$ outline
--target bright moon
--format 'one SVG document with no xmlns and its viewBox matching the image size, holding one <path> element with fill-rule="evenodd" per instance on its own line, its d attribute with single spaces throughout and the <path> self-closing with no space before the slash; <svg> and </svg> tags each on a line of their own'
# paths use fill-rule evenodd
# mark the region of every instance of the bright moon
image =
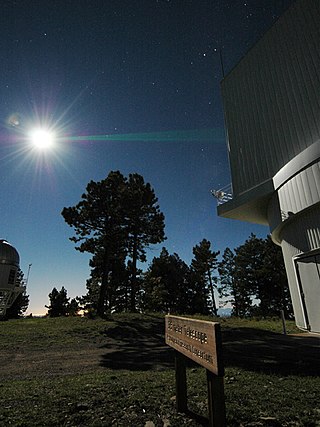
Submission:
<svg viewBox="0 0 320 427">
<path fill-rule="evenodd" d="M 31 132 L 31 142 L 33 146 L 40 150 L 46 150 L 52 147 L 54 143 L 54 134 L 51 132 L 47 130 L 43 129 L 35 129 L 35 130 Z"/>
</svg>

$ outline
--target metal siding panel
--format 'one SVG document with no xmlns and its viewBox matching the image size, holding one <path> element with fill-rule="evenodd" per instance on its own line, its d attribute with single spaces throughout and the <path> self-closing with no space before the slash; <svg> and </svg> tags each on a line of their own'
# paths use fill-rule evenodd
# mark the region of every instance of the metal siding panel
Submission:
<svg viewBox="0 0 320 427">
<path fill-rule="evenodd" d="M 319 121 L 320 115 L 319 111 L 320 109 L 319 91 L 320 79 L 319 74 L 320 62 L 319 39 L 320 41 L 319 23 L 315 15 L 311 13 L 311 9 L 307 8 L 300 8 L 300 15 L 294 15 L 292 18 L 300 21 L 296 24 L 303 27 L 300 33 L 302 42 L 298 44 L 298 49 L 300 49 L 300 56 L 301 60 L 296 63 L 301 69 L 300 74 L 305 76 L 305 83 L 306 83 L 300 92 L 300 102 L 301 112 L 305 114 L 304 124 L 308 124 L 310 133 L 309 137 L 312 139 L 320 137 Z M 306 27 L 306 23 L 308 23 L 308 30 Z M 318 9 L 320 8 L 318 2 Z M 319 16 L 319 10 L 318 11 L 318 18 Z M 311 36 L 313 33 L 314 37 Z"/>
<path fill-rule="evenodd" d="M 295 177 L 295 181 L 297 185 L 297 191 L 295 195 L 296 198 L 299 199 L 299 211 L 303 209 L 311 204 L 311 200 L 310 199 L 308 203 L 307 192 L 308 184 L 306 181 L 306 174 L 304 170 L 303 172 L 299 174 Z"/>
<path fill-rule="evenodd" d="M 293 305 L 294 314 L 296 323 L 298 327 L 305 329 L 306 327 L 301 301 L 300 294 L 299 290 L 296 276 L 293 261 L 293 257 L 298 254 L 297 249 L 289 244 L 284 240 L 281 245 L 284 259 L 285 266 L 287 274 L 288 281 L 291 298 Z"/>
<path fill-rule="evenodd" d="M 320 200 L 318 191 L 317 190 L 317 183 L 314 176 L 313 171 L 313 167 L 310 167 L 302 173 L 305 194 L 306 196 L 307 202 L 306 206 L 310 206 L 315 203 L 316 203 Z"/>
<path fill-rule="evenodd" d="M 294 265 L 293 258 L 297 256 L 320 248 L 320 225 L 319 221 L 320 209 L 320 203 L 312 209 L 306 211 L 301 215 L 295 217 L 286 224 L 282 230 L 281 235 L 282 240 L 281 244 L 288 278 L 289 286 L 293 304 L 296 323 L 299 327 L 306 328 L 301 302 L 300 294 Z"/>
<path fill-rule="evenodd" d="M 317 235 L 316 230 L 312 229 L 308 229 L 310 230 L 307 230 L 307 236 L 311 247 L 316 247 L 317 243 Z"/>
<path fill-rule="evenodd" d="M 241 97 L 241 93 L 237 91 L 239 103 L 243 103 L 242 104 L 241 112 L 239 116 L 239 123 L 242 130 L 241 146 L 242 172 L 242 187 L 248 187 L 249 183 L 253 178 L 253 173 L 252 168 L 249 164 L 249 160 L 251 156 L 250 144 L 252 129 L 247 127 L 247 122 L 248 118 L 252 113 L 251 107 L 248 101 L 250 97 L 245 97 L 242 101 Z M 242 78 L 240 86 L 247 86 L 247 75 L 243 73 Z M 244 155 L 244 150 L 248 151 L 249 155 Z M 247 173 L 244 172 L 247 171 Z"/>
<path fill-rule="evenodd" d="M 240 144 L 233 144 L 233 142 L 237 137 L 237 132 L 238 118 L 237 113 L 238 109 L 236 91 L 237 93 L 237 86 L 236 82 L 231 80 L 229 85 L 228 90 L 224 90 L 224 87 L 222 87 L 224 102 L 224 104 L 229 106 L 225 110 L 225 114 L 228 131 L 230 150 L 229 156 L 230 160 L 230 165 L 232 177 L 233 189 L 235 193 L 238 193 L 243 186 L 242 183 L 242 178 L 243 174 L 241 169 L 242 161 L 239 162 L 240 154 Z"/>
<path fill-rule="evenodd" d="M 286 214 L 288 212 L 298 213 L 307 208 L 312 206 L 320 201 L 320 191 L 319 187 L 320 179 L 320 162 L 311 166 L 292 178 L 278 190 L 279 202 L 281 211 Z"/>
<path fill-rule="evenodd" d="M 279 196 L 279 202 L 281 211 L 286 215 L 289 210 L 291 210 L 291 207 L 289 208 L 288 192 L 286 188 L 286 187 L 283 186 L 278 192 Z"/>
<path fill-rule="evenodd" d="M 311 206 L 316 201 L 314 192 L 315 186 L 316 188 L 314 181 L 313 183 L 313 178 L 312 169 L 311 166 L 308 170 L 304 171 L 303 176 L 303 182 L 305 194 L 307 202 L 307 206 Z"/>
<path fill-rule="evenodd" d="M 290 107 L 290 112 L 288 115 L 288 124 L 290 128 L 294 130 L 294 135 L 293 140 L 296 142 L 294 143 L 295 155 L 302 151 L 305 147 L 304 143 L 305 137 L 303 129 L 303 117 L 304 112 L 301 108 L 301 100 L 299 94 L 301 90 L 301 86 L 305 86 L 305 79 L 301 78 L 301 76 L 305 77 L 305 75 L 301 74 L 301 62 L 303 62 L 303 56 L 298 58 L 296 52 L 292 52 L 292 45 L 297 46 L 301 43 L 301 34 L 297 33 L 293 28 L 288 26 L 287 20 L 285 23 L 285 27 L 290 37 L 284 39 L 286 50 L 286 68 L 285 72 L 287 76 L 286 82 L 288 91 L 291 95 L 288 99 Z M 300 27 L 299 23 L 296 23 L 295 27 L 298 28 Z"/>
<path fill-rule="evenodd" d="M 310 184 L 311 190 L 312 188 L 312 193 L 315 199 L 316 200 L 320 200 L 320 162 L 317 163 L 312 165 L 311 168 L 311 172 L 310 177 L 312 173 L 312 187 Z"/>
<path fill-rule="evenodd" d="M 277 153 L 280 161 L 282 164 L 284 161 L 284 144 L 286 140 L 285 134 L 283 131 L 282 121 L 279 120 L 281 109 L 280 111 L 279 105 L 278 94 L 276 88 L 276 84 L 275 77 L 274 73 L 268 72 L 268 79 L 266 79 L 266 88 L 270 98 L 270 103 L 267 104 L 269 120 L 275 125 L 270 126 L 269 133 L 269 141 L 270 157 L 272 161 L 271 170 L 276 169 L 276 163 L 274 154 Z M 272 44 L 276 46 L 276 42 L 271 38 L 266 41 L 268 41 L 268 45 L 266 50 L 265 61 L 270 64 L 273 60 L 271 52 L 271 48 Z M 267 68 L 265 63 L 263 67 Z"/>
<path fill-rule="evenodd" d="M 296 201 L 293 186 L 293 180 L 290 180 L 287 185 L 288 201 L 288 211 L 295 213 L 299 210 Z"/>
<path fill-rule="evenodd" d="M 290 155 L 293 157 L 298 154 L 300 150 L 297 146 L 297 139 L 296 121 L 291 119 L 293 115 L 293 110 L 295 101 L 294 98 L 293 86 L 291 83 L 291 78 L 290 67 L 288 63 L 288 49 L 289 47 L 286 43 L 288 37 L 283 37 L 283 27 L 281 32 L 277 27 L 277 37 L 278 41 L 282 36 L 282 43 L 280 44 L 281 54 L 275 59 L 277 62 L 277 67 L 278 76 L 277 81 L 278 89 L 281 94 L 280 100 L 281 106 L 281 118 L 284 124 L 285 128 L 286 139 L 288 140 L 288 146 L 289 150 L 286 154 L 286 161 L 290 160 Z M 291 33 L 285 34 L 291 39 Z"/>
<path fill-rule="evenodd" d="M 300 212 L 303 208 L 304 205 L 303 202 L 305 198 L 304 198 L 302 185 L 301 181 L 297 175 L 292 181 L 292 186 L 293 196 L 295 201 L 296 207 L 296 212 Z"/>
<path fill-rule="evenodd" d="M 320 318 L 319 314 L 320 300 L 320 287 L 319 266 L 316 261 L 316 256 L 309 256 L 304 258 L 299 258 L 297 261 L 297 265 L 299 273 L 301 286 L 304 294 L 307 314 L 310 326 L 312 331 L 316 332 L 320 332 Z"/>
<path fill-rule="evenodd" d="M 285 188 L 287 189 L 288 197 L 288 206 L 289 210 L 293 213 L 295 213 L 298 211 L 298 207 L 296 201 L 294 191 L 294 185 L 293 180 L 290 180 L 287 184 Z"/>
<path fill-rule="evenodd" d="M 259 61 L 261 65 L 257 67 L 256 80 L 255 82 L 256 92 L 255 100 L 256 114 L 254 121 L 256 125 L 256 129 L 257 137 L 256 137 L 258 165 L 259 171 L 259 175 L 253 184 L 256 185 L 260 182 L 263 182 L 268 175 L 268 171 L 272 166 L 272 161 L 274 153 L 270 144 L 269 131 L 270 127 L 267 125 L 270 121 L 269 104 L 268 102 L 264 103 L 259 102 L 262 99 L 267 99 L 270 97 L 270 93 L 266 85 L 270 79 L 270 72 L 269 68 L 265 62 L 265 56 L 260 52 L 258 61 Z"/>
<path fill-rule="evenodd" d="M 297 175 L 292 181 L 293 196 L 296 204 L 296 212 L 298 212 L 302 211 L 305 205 L 305 198 L 303 192 L 303 188 L 302 183 L 300 177 L 300 175 Z"/>
<path fill-rule="evenodd" d="M 260 174 L 257 168 L 258 160 L 257 153 L 255 148 L 258 135 L 256 128 L 256 124 L 254 121 L 254 117 L 256 114 L 256 107 L 253 101 L 255 100 L 255 95 L 251 92 L 255 87 L 254 83 L 255 78 L 255 74 L 253 73 L 251 74 L 245 74 L 245 81 L 244 83 L 250 90 L 249 96 L 245 100 L 246 107 L 244 108 L 247 110 L 248 114 L 244 123 L 247 140 L 245 142 L 247 146 L 246 151 L 247 155 L 245 156 L 246 162 L 246 168 L 247 172 L 246 177 L 246 188 L 250 188 L 250 186 L 254 185 L 256 181 Z M 254 122 L 254 126 L 249 126 L 249 123 Z M 250 81 L 252 82 L 252 86 L 250 88 Z"/>
<path fill-rule="evenodd" d="M 320 19 L 319 0 L 298 0 L 293 6 L 249 52 L 238 65 L 224 80 L 222 86 L 225 103 L 227 127 L 229 131 L 230 159 L 235 196 L 274 176 L 278 170 L 305 148 L 320 138 L 319 70 L 320 66 L 319 45 L 320 41 L 317 23 Z"/>
<path fill-rule="evenodd" d="M 292 246 L 296 248 L 297 252 L 295 254 L 307 252 L 320 248 L 320 225 L 319 221 L 320 209 L 320 205 L 318 204 L 311 209 L 306 211 L 302 214 L 293 219 L 286 224 L 285 224 L 283 229 L 281 233 L 281 238 Z"/>
</svg>

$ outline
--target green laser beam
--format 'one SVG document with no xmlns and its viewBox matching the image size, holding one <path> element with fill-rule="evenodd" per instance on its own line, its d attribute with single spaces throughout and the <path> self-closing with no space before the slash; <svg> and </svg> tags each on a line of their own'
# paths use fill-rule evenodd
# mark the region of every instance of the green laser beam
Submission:
<svg viewBox="0 0 320 427">
<path fill-rule="evenodd" d="M 219 129 L 198 129 L 196 130 L 168 131 L 145 133 L 119 134 L 92 135 L 76 136 L 72 136 L 64 139 L 71 141 L 132 141 L 155 142 L 170 142 L 179 141 L 183 142 L 194 141 L 217 141 L 217 139 L 223 141 L 223 132 Z"/>
</svg>

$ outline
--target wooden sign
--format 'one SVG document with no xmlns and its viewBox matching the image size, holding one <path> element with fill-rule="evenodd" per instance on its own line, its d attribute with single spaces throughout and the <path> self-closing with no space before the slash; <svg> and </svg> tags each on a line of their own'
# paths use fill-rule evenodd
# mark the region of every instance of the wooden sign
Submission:
<svg viewBox="0 0 320 427">
<path fill-rule="evenodd" d="M 166 344 L 178 351 L 220 377 L 224 375 L 223 364 L 221 358 L 221 341 L 220 324 L 216 322 L 203 321 L 199 320 L 168 315 L 165 319 L 166 323 L 165 336 Z"/>
<path fill-rule="evenodd" d="M 208 398 L 209 420 L 209 427 L 226 427 L 225 399 L 224 398 L 224 372 L 221 347 L 222 347 L 220 324 L 216 322 L 204 321 L 168 315 L 165 318 L 165 336 L 166 344 L 175 349 L 176 396 L 176 404 L 178 412 L 189 412 L 187 404 L 186 358 L 190 358 L 197 363 L 206 368 L 207 374 Z"/>
</svg>

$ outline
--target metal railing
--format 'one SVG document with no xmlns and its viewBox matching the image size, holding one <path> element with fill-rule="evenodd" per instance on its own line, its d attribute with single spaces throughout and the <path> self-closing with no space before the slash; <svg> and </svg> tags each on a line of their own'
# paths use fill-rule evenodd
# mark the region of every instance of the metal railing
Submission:
<svg viewBox="0 0 320 427">
<path fill-rule="evenodd" d="M 17 283 L 14 287 L 6 288 L 0 288 L 0 317 L 5 316 L 6 312 L 7 309 L 11 306 L 18 296 L 26 290 L 26 287 L 23 280 L 23 282 L 21 283 Z"/>
<path fill-rule="evenodd" d="M 220 189 L 216 190 L 211 190 L 211 194 L 217 199 L 217 204 L 220 205 L 225 203 L 233 199 L 232 184 L 228 184 L 228 185 Z"/>
</svg>

